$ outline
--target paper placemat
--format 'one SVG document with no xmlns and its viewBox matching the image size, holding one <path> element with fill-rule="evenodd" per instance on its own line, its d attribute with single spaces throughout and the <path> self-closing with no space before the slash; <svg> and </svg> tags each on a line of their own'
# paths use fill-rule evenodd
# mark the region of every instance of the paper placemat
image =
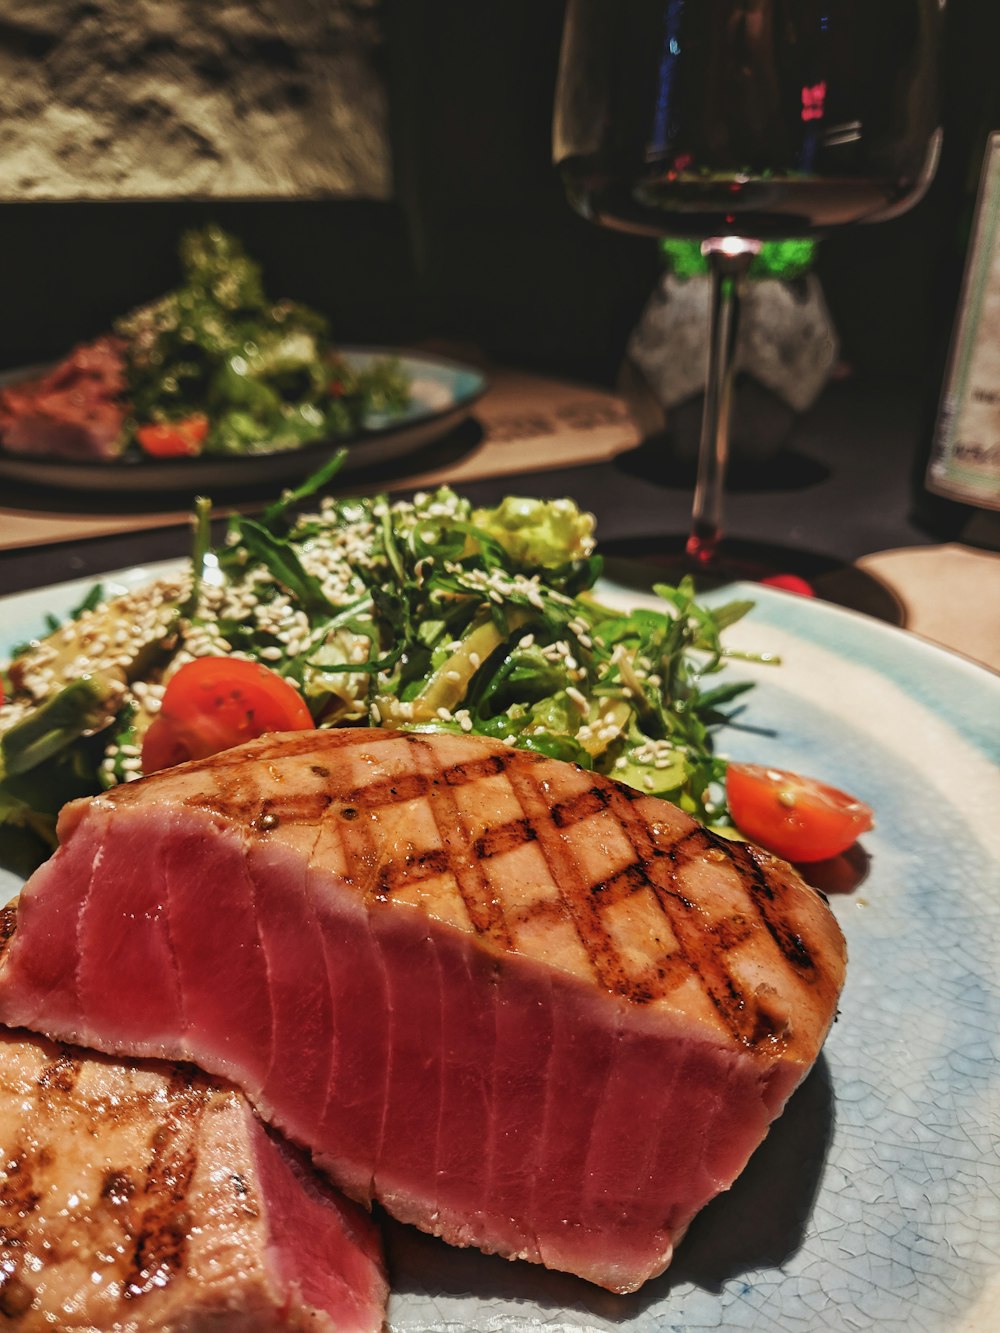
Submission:
<svg viewBox="0 0 1000 1333">
<path fill-rule="evenodd" d="M 855 564 L 821 576 L 815 583 L 818 594 L 846 607 L 886 619 L 886 596 L 897 610 L 893 622 L 936 644 L 957 652 L 1000 672 L 1000 553 L 952 543 L 887 550 L 862 556 Z"/>
</svg>

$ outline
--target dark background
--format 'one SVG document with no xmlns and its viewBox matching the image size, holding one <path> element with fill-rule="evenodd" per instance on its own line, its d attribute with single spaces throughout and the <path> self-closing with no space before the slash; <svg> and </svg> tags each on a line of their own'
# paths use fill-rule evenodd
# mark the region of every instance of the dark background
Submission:
<svg viewBox="0 0 1000 1333">
<path fill-rule="evenodd" d="M 344 341 L 400 343 L 437 336 L 474 344 L 501 362 L 613 385 L 626 339 L 659 272 L 656 242 L 599 229 L 572 214 L 550 163 L 550 119 L 562 15 L 561 0 L 386 0 L 385 75 L 389 86 L 397 194 L 392 204 L 339 201 L 229 204 L 7 204 L 0 207 L 3 316 L 0 326 L 0 368 L 48 359 L 105 329 L 116 315 L 174 283 L 177 234 L 187 225 L 212 217 L 239 233 L 263 265 L 269 293 L 301 299 L 330 313 L 335 334 Z M 946 55 L 945 150 L 939 176 L 925 200 L 901 220 L 833 235 L 822 244 L 817 268 L 840 335 L 843 359 L 858 382 L 912 386 L 914 392 L 935 398 L 969 220 L 968 179 L 1000 106 L 994 91 L 996 51 L 1000 50 L 1000 4 L 995 0 L 949 0 L 949 37 Z"/>
</svg>

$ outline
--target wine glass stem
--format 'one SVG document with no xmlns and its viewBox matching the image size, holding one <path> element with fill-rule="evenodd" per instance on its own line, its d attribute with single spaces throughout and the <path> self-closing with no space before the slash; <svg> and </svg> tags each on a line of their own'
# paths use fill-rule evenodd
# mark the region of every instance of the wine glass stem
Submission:
<svg viewBox="0 0 1000 1333">
<path fill-rule="evenodd" d="M 707 374 L 691 528 L 686 547 L 687 557 L 699 567 L 714 562 L 722 535 L 724 492 L 730 440 L 730 420 L 735 374 L 735 355 L 743 284 L 752 260 L 761 248 L 761 242 L 737 237 L 719 237 L 704 241 L 701 248 L 709 262 L 710 282 L 710 312 Z"/>
</svg>

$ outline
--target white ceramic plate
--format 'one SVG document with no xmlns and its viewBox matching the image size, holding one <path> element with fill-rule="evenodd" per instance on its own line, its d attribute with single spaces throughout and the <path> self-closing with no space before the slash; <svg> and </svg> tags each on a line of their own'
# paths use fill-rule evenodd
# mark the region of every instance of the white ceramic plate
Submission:
<svg viewBox="0 0 1000 1333">
<path fill-rule="evenodd" d="M 728 635 L 731 646 L 780 652 L 781 668 L 733 667 L 757 680 L 738 725 L 719 736 L 723 752 L 809 773 L 852 791 L 874 805 L 879 826 L 862 840 L 869 864 L 863 881 L 831 901 L 848 939 L 850 962 L 840 1015 L 818 1064 L 735 1186 L 697 1218 L 668 1273 L 631 1297 L 615 1297 L 575 1279 L 449 1247 L 402 1226 L 386 1222 L 393 1282 L 389 1327 L 397 1333 L 599 1330 L 603 1333 L 705 1333 L 716 1330 L 936 1333 L 994 1333 L 1000 1300 L 1000 677 L 904 633 L 850 612 L 758 587 L 736 586 L 723 594 L 753 597 L 757 609 Z M 89 585 L 81 582 L 0 600 L 0 651 L 42 628 L 44 614 L 71 608 Z M 160 566 L 106 578 L 108 589 L 135 585 L 162 571 Z M 628 604 L 644 595 L 612 584 L 603 594 Z"/>
<path fill-rule="evenodd" d="M 340 348 L 342 357 L 357 368 L 383 357 L 397 357 L 411 382 L 411 402 L 402 414 L 368 419 L 360 435 L 344 439 L 314 442 L 295 449 L 262 454 L 169 459 L 156 459 L 134 456 L 116 460 L 74 459 L 10 453 L 0 448 L 0 477 L 31 484 L 92 492 L 143 493 L 191 491 L 280 483 L 302 478 L 317 468 L 337 449 L 346 445 L 349 451 L 341 473 L 379 465 L 411 453 L 461 422 L 488 385 L 484 375 L 474 368 L 428 355 L 416 355 L 393 349 Z M 0 385 L 40 373 L 38 368 L 0 375 Z"/>
</svg>

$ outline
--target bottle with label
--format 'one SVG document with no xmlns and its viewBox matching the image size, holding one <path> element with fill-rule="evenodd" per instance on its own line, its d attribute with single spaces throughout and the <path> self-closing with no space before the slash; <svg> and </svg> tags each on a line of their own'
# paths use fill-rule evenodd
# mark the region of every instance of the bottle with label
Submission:
<svg viewBox="0 0 1000 1333">
<path fill-rule="evenodd" d="M 924 427 L 913 473 L 913 520 L 926 532 L 940 539 L 993 547 L 1000 545 L 1000 510 L 988 506 L 981 497 L 989 487 L 982 474 L 988 463 L 989 438 L 972 438 L 970 430 L 993 429 L 993 440 L 1000 440 L 1000 430 L 984 426 L 975 409 L 989 408 L 988 399 L 975 401 L 971 419 L 966 410 L 975 388 L 988 394 L 1000 390 L 1000 375 L 992 377 L 971 353 L 974 345 L 990 338 L 980 312 L 967 313 L 974 291 L 984 292 L 986 274 L 980 266 L 977 286 L 973 256 L 978 241 L 980 257 L 998 248 L 996 216 L 976 205 L 986 176 L 997 167 L 989 148 L 993 133 L 1000 132 L 1000 83 L 996 69 L 996 53 L 1000 46 L 1000 4 L 973 0 L 949 0 L 944 58 L 944 146 L 928 215 L 926 263 L 914 276 L 921 284 L 933 317 L 925 371 Z M 986 446 L 984 453 L 966 446 Z"/>
<path fill-rule="evenodd" d="M 960 524 L 956 535 L 975 541 L 978 529 L 984 534 L 1000 529 L 1000 520 L 976 519 L 976 513 L 1000 511 L 1000 131 L 988 137 L 960 297 L 925 481 L 928 491 L 968 511 L 953 511 L 953 517 L 967 518 L 967 524 Z"/>
</svg>

